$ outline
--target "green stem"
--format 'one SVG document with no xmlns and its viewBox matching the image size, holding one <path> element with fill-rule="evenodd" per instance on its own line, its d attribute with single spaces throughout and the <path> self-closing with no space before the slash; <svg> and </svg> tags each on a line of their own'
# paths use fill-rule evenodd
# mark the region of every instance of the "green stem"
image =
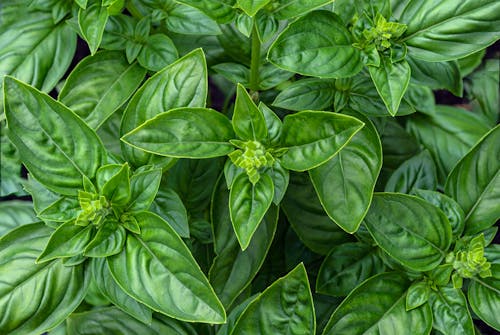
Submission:
<svg viewBox="0 0 500 335">
<path fill-rule="evenodd" d="M 260 60 L 261 46 L 261 42 L 258 35 L 256 25 L 254 21 L 251 36 L 252 39 L 251 54 L 250 81 L 250 89 L 253 91 L 259 91 L 259 80 L 260 82 L 259 74 Z"/>
</svg>

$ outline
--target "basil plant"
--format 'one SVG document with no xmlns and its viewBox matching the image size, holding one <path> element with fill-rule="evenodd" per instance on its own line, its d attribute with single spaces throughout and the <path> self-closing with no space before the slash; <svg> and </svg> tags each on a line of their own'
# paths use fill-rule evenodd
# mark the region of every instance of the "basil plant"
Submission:
<svg viewBox="0 0 500 335">
<path fill-rule="evenodd" d="M 353 334 L 476 335 L 500 331 L 500 137 L 499 80 L 500 1 L 492 0 L 76 0 L 4 0 L 0 5 L 0 335 L 150 334 L 155 335 Z"/>
</svg>

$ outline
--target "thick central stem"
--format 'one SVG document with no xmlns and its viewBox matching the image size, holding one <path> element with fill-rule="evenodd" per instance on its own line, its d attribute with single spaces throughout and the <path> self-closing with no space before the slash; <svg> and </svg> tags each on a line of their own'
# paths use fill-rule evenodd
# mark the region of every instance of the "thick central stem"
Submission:
<svg viewBox="0 0 500 335">
<path fill-rule="evenodd" d="M 254 21 L 251 36 L 252 41 L 251 52 L 251 56 L 250 79 L 250 89 L 256 93 L 259 89 L 259 82 L 260 80 L 259 75 L 261 46 L 261 42 L 259 38 L 255 22 Z"/>
</svg>

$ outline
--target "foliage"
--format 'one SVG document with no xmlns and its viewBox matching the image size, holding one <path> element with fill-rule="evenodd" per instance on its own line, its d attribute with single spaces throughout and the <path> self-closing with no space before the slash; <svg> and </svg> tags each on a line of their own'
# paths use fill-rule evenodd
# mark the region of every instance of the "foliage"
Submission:
<svg viewBox="0 0 500 335">
<path fill-rule="evenodd" d="M 500 2 L 493 0 L 366 0 L 293 0 L 10 0 L 0 3 L 1 142 L 0 229 L 0 334 L 177 334 L 181 335 L 296 334 L 407 334 L 479 334 L 473 319 L 479 319 L 500 332 L 500 247 L 496 241 L 500 208 L 499 59 L 486 59 L 484 50 L 500 39 Z M 436 104 L 433 90 L 444 89 L 470 100 L 469 109 Z"/>
</svg>

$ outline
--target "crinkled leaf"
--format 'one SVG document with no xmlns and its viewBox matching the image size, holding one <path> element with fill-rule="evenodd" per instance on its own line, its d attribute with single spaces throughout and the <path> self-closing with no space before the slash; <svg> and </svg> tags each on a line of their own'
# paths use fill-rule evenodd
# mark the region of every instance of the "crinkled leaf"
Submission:
<svg viewBox="0 0 500 335">
<path fill-rule="evenodd" d="M 468 310 L 466 298 L 460 289 L 456 289 L 451 287 L 439 287 L 438 292 L 431 292 L 429 303 L 432 309 L 433 317 L 433 327 L 445 335 L 459 334 L 464 335 L 475 335 L 474 328 L 471 316 Z"/>
<path fill-rule="evenodd" d="M 219 26 L 209 17 L 198 9 L 193 7 L 179 4 L 168 11 L 168 16 L 166 22 L 166 26 L 170 31 L 182 34 L 190 34 L 217 35 L 221 33 Z"/>
<path fill-rule="evenodd" d="M 226 318 L 224 310 L 208 281 L 186 246 L 168 223 L 155 214 L 147 212 L 143 212 L 136 215 L 141 231 L 141 235 L 128 234 L 125 248 L 120 254 L 107 258 L 112 275 L 123 290 L 135 299 L 143 303 L 147 306 L 168 316 L 184 321 L 214 323 L 224 323 Z M 142 271 L 130 271 L 130 269 L 142 269 Z"/>
<path fill-rule="evenodd" d="M 371 122 L 365 117 L 356 113 L 348 112 L 365 123 L 364 127 L 352 137 L 350 141 L 338 153 L 325 163 L 316 168 L 308 171 L 322 205 L 326 212 L 341 228 L 350 233 L 355 232 L 361 223 L 364 216 L 368 210 L 377 178 L 382 165 L 382 147 L 376 130 Z"/>
<path fill-rule="evenodd" d="M 154 34 L 147 37 L 143 46 L 143 47 L 138 55 L 137 59 L 140 65 L 151 71 L 159 71 L 168 65 L 174 62 L 178 57 L 178 53 L 174 44 L 170 38 L 163 34 Z"/>
<path fill-rule="evenodd" d="M 418 281 L 413 283 L 409 288 L 406 295 L 406 310 L 411 310 L 420 306 L 427 302 L 429 298 L 431 293 L 431 289 L 428 283 L 423 281 Z"/>
<path fill-rule="evenodd" d="M 232 335 L 253 334 L 257 333 L 264 334 L 315 334 L 316 326 L 313 302 L 306 271 L 302 262 L 285 276 L 277 280 L 249 304 L 237 321 L 231 333 Z"/>
<path fill-rule="evenodd" d="M 350 77 L 361 71 L 363 65 L 360 51 L 352 46 L 351 34 L 337 15 L 327 11 L 314 11 L 300 18 L 288 26 L 279 36 L 270 48 L 268 55 L 269 60 L 280 68 L 305 75 L 329 78 Z"/>
<path fill-rule="evenodd" d="M 317 110 L 323 110 L 328 109 L 332 106 L 334 97 L 334 83 L 332 80 L 310 79 L 302 79 L 295 82 L 288 86 L 282 91 L 278 95 L 271 105 L 295 111 L 300 111 L 308 109 Z"/>
<path fill-rule="evenodd" d="M 352 116 L 334 113 L 315 111 L 305 111 L 294 114 L 287 115 L 283 121 L 282 147 L 288 149 L 280 158 L 280 162 L 282 166 L 290 170 L 299 171 L 305 171 L 316 167 L 326 162 L 342 149 L 365 124 Z"/>
<path fill-rule="evenodd" d="M 77 190 L 83 188 L 82 179 L 86 177 L 91 180 L 99 166 L 105 161 L 105 150 L 101 142 L 93 130 L 88 127 L 84 122 L 65 106 L 43 93 L 11 77 L 4 78 L 6 98 L 6 113 L 9 129 L 9 137 L 19 151 L 21 159 L 28 170 L 38 181 L 51 190 L 64 195 L 76 195 Z"/>
<path fill-rule="evenodd" d="M 371 206 L 365 218 L 364 222 L 370 233 L 380 247 L 400 263 L 416 271 L 429 271 L 439 265 L 445 256 L 451 243 L 452 237 L 451 227 L 444 213 L 436 207 L 417 197 L 396 193 L 376 193 L 373 198 Z"/>
<path fill-rule="evenodd" d="M 459 161 L 448 177 L 445 186 L 445 192 L 459 203 L 465 213 L 465 230 L 467 234 L 474 234 L 492 226 L 500 217 L 500 206 L 497 205 L 500 201 L 500 158 L 500 125 L 498 125 L 490 131 Z"/>
<path fill-rule="evenodd" d="M 123 247 L 125 242 L 126 234 L 125 228 L 117 223 L 112 221 L 108 222 L 105 222 L 102 227 L 100 227 L 95 235 L 91 241 L 86 246 L 84 251 L 84 255 L 88 257 L 105 257 L 117 254 L 121 251 Z"/>
<path fill-rule="evenodd" d="M 230 21 L 234 18 L 236 12 L 233 8 L 237 0 L 209 0 L 211 1 L 203 0 L 178 0 L 178 2 L 186 4 L 199 9 L 219 23 L 226 23 Z"/>
<path fill-rule="evenodd" d="M 0 202 L 0 237 L 9 231 L 19 226 L 39 221 L 33 209 L 33 203 L 27 201 L 12 200 L 8 201 L 4 201 Z"/>
</svg>

